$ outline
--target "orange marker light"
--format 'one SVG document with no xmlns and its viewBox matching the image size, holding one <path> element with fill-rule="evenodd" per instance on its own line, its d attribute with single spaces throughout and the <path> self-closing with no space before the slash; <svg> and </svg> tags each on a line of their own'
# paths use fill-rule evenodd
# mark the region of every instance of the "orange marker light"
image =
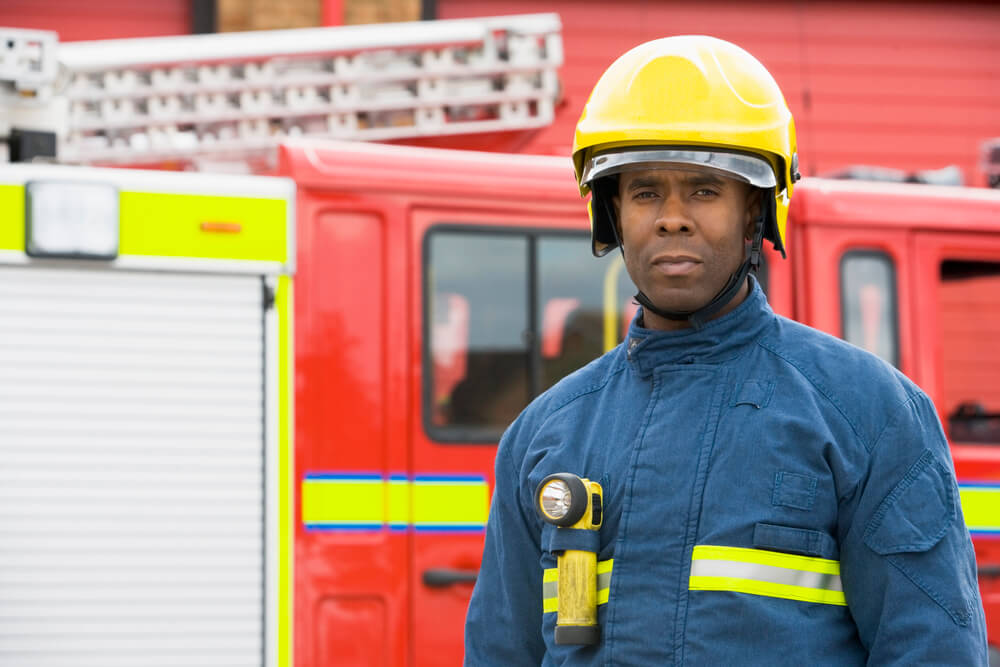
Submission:
<svg viewBox="0 0 1000 667">
<path fill-rule="evenodd" d="M 199 224 L 201 231 L 215 233 L 237 234 L 242 231 L 242 226 L 240 223 L 232 222 L 204 221 Z"/>
</svg>

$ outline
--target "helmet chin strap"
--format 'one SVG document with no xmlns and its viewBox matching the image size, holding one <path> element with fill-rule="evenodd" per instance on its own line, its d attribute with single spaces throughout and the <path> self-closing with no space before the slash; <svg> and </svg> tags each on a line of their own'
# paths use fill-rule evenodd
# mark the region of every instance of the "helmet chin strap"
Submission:
<svg viewBox="0 0 1000 667">
<path fill-rule="evenodd" d="M 634 298 L 643 308 L 661 317 L 674 321 L 687 321 L 694 329 L 699 329 L 710 320 L 736 296 L 744 284 L 749 273 L 758 269 L 762 250 L 765 214 L 762 212 L 755 222 L 754 231 L 749 253 L 737 271 L 731 275 L 728 281 L 712 300 L 702 307 L 692 311 L 672 311 L 660 309 L 640 290 Z M 612 230 L 624 260 L 624 247 L 615 224 L 611 224 Z"/>
</svg>

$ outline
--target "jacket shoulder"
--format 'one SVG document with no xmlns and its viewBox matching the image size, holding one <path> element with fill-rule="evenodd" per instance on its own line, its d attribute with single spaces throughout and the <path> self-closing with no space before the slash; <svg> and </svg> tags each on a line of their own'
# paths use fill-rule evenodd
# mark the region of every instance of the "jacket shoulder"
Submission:
<svg viewBox="0 0 1000 667">
<path fill-rule="evenodd" d="M 926 397 L 920 388 L 893 366 L 875 355 L 836 337 L 783 317 L 777 317 L 775 325 L 769 333 L 758 340 L 758 344 L 776 358 L 789 370 L 809 384 L 840 412 L 868 447 L 897 408 L 918 396 Z"/>
<path fill-rule="evenodd" d="M 573 404 L 583 397 L 599 391 L 618 373 L 625 368 L 624 353 L 621 344 L 564 377 L 537 397 L 524 409 L 505 434 L 505 440 L 516 436 L 519 440 L 526 433 L 533 433 L 553 414 Z"/>
</svg>

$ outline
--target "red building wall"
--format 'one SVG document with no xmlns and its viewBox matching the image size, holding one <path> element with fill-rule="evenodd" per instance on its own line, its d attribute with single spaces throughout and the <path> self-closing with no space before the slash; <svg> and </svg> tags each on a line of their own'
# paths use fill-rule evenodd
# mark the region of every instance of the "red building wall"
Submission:
<svg viewBox="0 0 1000 667">
<path fill-rule="evenodd" d="M 68 41 L 191 34 L 191 0 L 0 0 L 0 26 L 58 31 L 60 41 Z"/>
<path fill-rule="evenodd" d="M 438 18 L 453 18 L 553 11 L 562 15 L 566 64 L 561 73 L 565 97 L 554 124 L 517 149 L 526 152 L 569 154 L 575 122 L 596 79 L 615 57 L 642 41 L 672 34 L 711 34 L 738 43 L 760 58 L 777 78 L 796 117 L 803 172 L 814 176 L 859 163 L 912 170 L 938 168 L 952 164 L 961 166 L 968 184 L 981 184 L 984 180 L 978 166 L 979 146 L 984 139 L 1000 136 L 1000 3 L 796 2 L 786 0 L 752 3 L 734 1 L 698 3 L 663 0 L 437 0 Z M 147 3 L 121 0 L 0 0 L 0 25 L 58 30 L 61 41 L 190 33 L 191 0 L 157 0 Z"/>
<path fill-rule="evenodd" d="M 968 185 L 983 182 L 978 167 L 979 144 L 986 138 L 1000 136 L 1000 3 L 793 2 L 789 1 L 696 3 L 658 0 L 438 0 L 438 17 L 449 18 L 554 11 L 562 16 L 566 64 L 561 73 L 566 98 L 553 125 L 536 136 L 527 150 L 546 153 L 569 154 L 574 125 L 595 81 L 614 58 L 640 42 L 673 34 L 710 34 L 738 43 L 762 60 L 777 79 L 796 118 L 804 174 L 815 175 L 853 164 L 879 165 L 909 170 L 939 168 L 953 163 L 962 168 Z"/>
</svg>

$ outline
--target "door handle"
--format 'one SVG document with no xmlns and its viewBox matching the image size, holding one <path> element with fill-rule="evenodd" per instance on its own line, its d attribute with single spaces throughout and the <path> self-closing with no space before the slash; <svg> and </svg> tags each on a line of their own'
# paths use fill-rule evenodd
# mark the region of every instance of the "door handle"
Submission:
<svg viewBox="0 0 1000 667">
<path fill-rule="evenodd" d="M 459 584 L 475 583 L 478 575 L 478 570 L 471 570 L 448 568 L 435 568 L 433 569 L 425 570 L 422 575 L 422 580 L 425 585 L 429 587 L 438 588 Z"/>
</svg>

